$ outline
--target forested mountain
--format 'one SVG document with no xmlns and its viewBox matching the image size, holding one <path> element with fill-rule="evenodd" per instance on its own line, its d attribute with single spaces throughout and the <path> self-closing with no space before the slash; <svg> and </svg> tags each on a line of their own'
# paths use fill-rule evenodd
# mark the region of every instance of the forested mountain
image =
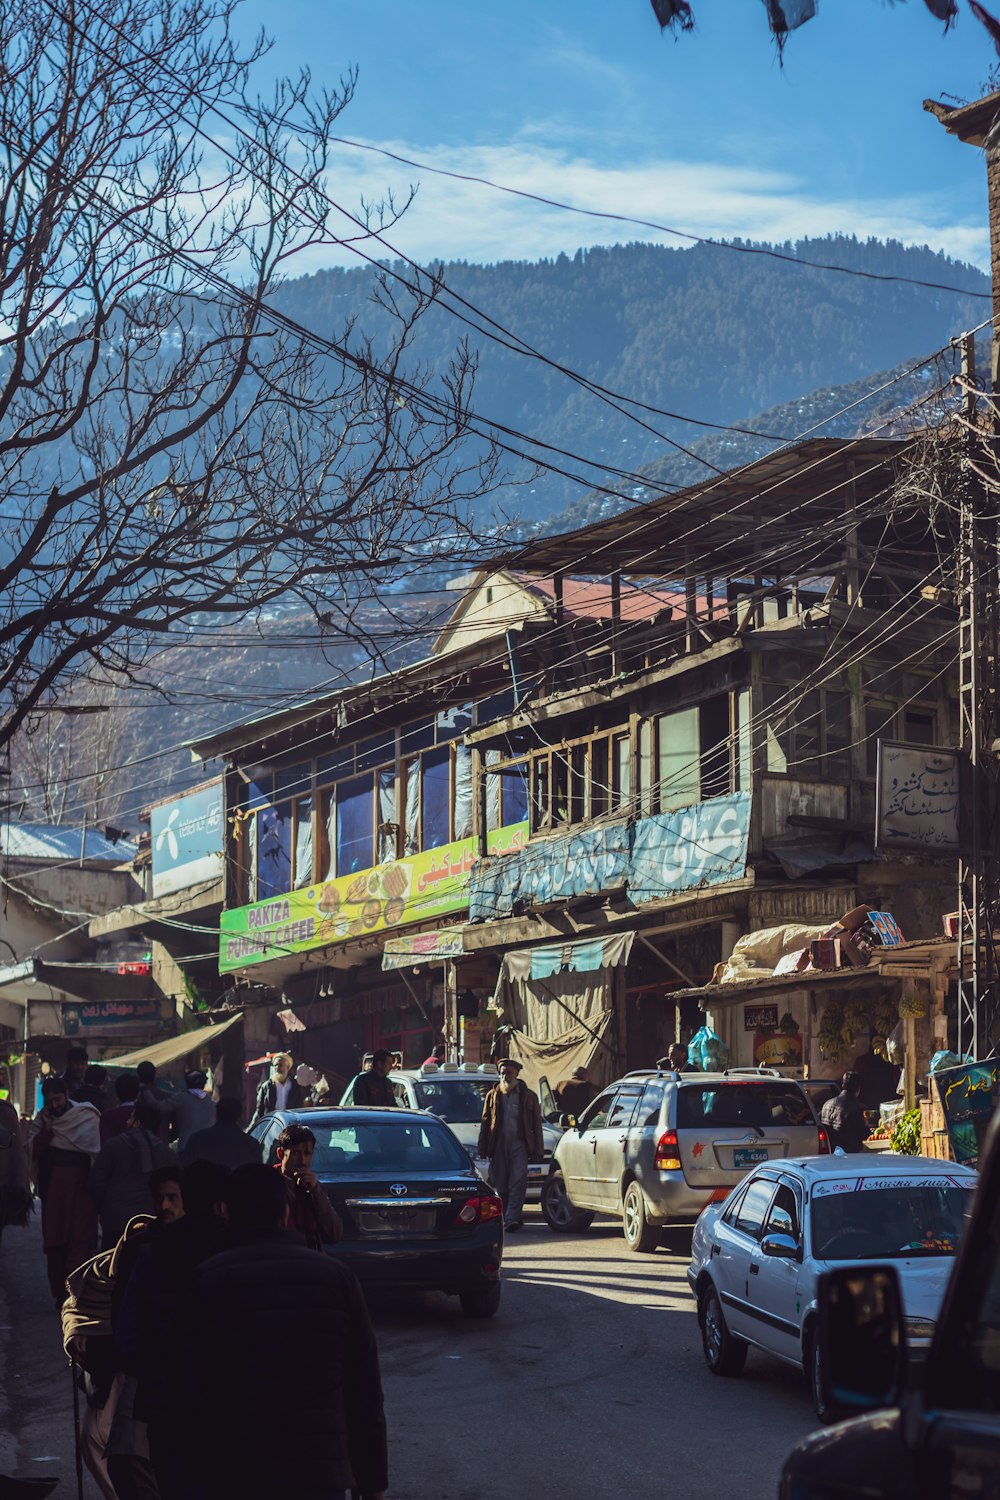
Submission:
<svg viewBox="0 0 1000 1500">
<path fill-rule="evenodd" d="M 537 455 L 577 477 L 569 480 L 548 473 L 499 497 L 504 508 L 543 524 L 591 488 L 606 463 L 628 472 L 676 452 L 666 438 L 689 447 L 706 433 L 687 419 L 747 425 L 747 414 L 767 412 L 815 390 L 856 382 L 929 352 L 988 315 L 988 276 L 931 250 L 844 235 L 771 246 L 738 242 L 739 250 L 701 245 L 680 249 L 640 244 L 585 250 L 550 261 L 444 265 L 442 300 L 418 321 L 413 355 L 433 369 L 443 369 L 457 340 L 465 335 L 480 357 L 474 403 L 477 413 L 576 456 Z M 386 316 L 373 302 L 370 270 L 330 269 L 286 284 L 281 293 L 282 310 L 324 335 L 334 335 L 351 319 L 378 342 Z M 678 415 L 675 419 L 632 408 L 627 416 L 550 365 L 514 347 L 521 341 L 551 361 L 634 401 Z M 403 263 L 387 265 L 388 284 L 399 293 L 414 273 Z M 796 260 L 828 263 L 859 275 L 818 269 L 757 253 L 773 249 Z M 974 295 L 928 289 L 892 277 L 942 283 Z M 448 311 L 449 306 L 466 316 L 472 328 Z"/>
</svg>

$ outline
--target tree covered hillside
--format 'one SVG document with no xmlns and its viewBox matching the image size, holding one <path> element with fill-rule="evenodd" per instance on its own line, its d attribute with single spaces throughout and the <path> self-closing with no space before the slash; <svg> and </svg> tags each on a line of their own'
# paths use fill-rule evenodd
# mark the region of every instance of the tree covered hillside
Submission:
<svg viewBox="0 0 1000 1500">
<path fill-rule="evenodd" d="M 702 245 L 680 249 L 638 244 L 595 249 L 536 263 L 509 261 L 486 267 L 456 262 L 443 267 L 445 286 L 501 326 L 490 330 L 510 344 L 522 340 L 550 359 L 620 394 L 673 413 L 710 422 L 735 421 L 782 405 L 819 388 L 849 384 L 928 352 L 987 316 L 988 301 L 877 277 L 900 277 L 943 283 L 980 295 L 990 289 L 985 273 L 924 248 L 834 236 L 772 247 L 743 245 L 743 251 Z M 419 359 L 440 370 L 463 333 L 480 355 L 474 407 L 482 414 L 588 459 L 629 470 L 670 455 L 669 437 L 688 446 L 705 432 L 688 422 L 637 412 L 654 432 L 621 414 L 557 370 L 467 327 L 441 305 L 421 319 L 412 350 Z M 337 333 L 349 318 L 377 344 L 385 316 L 372 301 L 371 271 L 331 269 L 286 284 L 280 293 L 283 310 L 323 334 Z M 580 494 L 581 485 L 546 477 L 503 498 L 527 520 L 545 521 Z M 819 270 L 747 251 L 774 248 L 799 259 L 831 263 L 868 276 Z M 598 471 L 558 459 L 591 487 Z M 414 273 L 399 262 L 387 268 L 394 287 Z M 459 307 L 474 324 L 484 320 Z"/>
</svg>

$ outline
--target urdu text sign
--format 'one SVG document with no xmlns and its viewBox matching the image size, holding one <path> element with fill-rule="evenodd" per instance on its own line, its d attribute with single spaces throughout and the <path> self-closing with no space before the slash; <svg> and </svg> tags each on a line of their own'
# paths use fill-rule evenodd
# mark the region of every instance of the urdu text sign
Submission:
<svg viewBox="0 0 1000 1500">
<path fill-rule="evenodd" d="M 876 846 L 946 853 L 956 852 L 959 845 L 959 755 L 957 751 L 878 741 L 878 764 L 876 818 Z"/>
</svg>

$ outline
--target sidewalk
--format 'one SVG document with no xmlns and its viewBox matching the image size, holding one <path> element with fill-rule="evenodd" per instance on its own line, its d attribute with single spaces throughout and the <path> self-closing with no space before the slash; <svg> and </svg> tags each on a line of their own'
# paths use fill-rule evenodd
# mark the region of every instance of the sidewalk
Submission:
<svg viewBox="0 0 1000 1500">
<path fill-rule="evenodd" d="M 76 1492 L 71 1376 L 61 1345 L 60 1324 L 47 1283 L 37 1212 L 28 1230 L 5 1229 L 0 1247 L 0 1474 L 22 1477 L 60 1476 L 53 1500 L 72 1500 Z M 83 1493 L 87 1500 L 100 1500 L 99 1492 L 85 1470 Z"/>
</svg>

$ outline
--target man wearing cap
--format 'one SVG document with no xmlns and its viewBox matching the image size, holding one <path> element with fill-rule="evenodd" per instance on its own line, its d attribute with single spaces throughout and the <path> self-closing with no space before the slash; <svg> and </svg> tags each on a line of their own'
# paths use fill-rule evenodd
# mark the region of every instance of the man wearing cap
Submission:
<svg viewBox="0 0 1000 1500">
<path fill-rule="evenodd" d="M 510 1057 L 497 1062 L 501 1082 L 486 1094 L 478 1143 L 478 1155 L 490 1161 L 489 1181 L 500 1193 L 504 1203 L 505 1227 L 511 1231 L 520 1230 L 527 1183 L 528 1163 L 544 1160 L 544 1147 L 540 1106 L 537 1098 L 520 1079 L 521 1064 Z"/>
</svg>

